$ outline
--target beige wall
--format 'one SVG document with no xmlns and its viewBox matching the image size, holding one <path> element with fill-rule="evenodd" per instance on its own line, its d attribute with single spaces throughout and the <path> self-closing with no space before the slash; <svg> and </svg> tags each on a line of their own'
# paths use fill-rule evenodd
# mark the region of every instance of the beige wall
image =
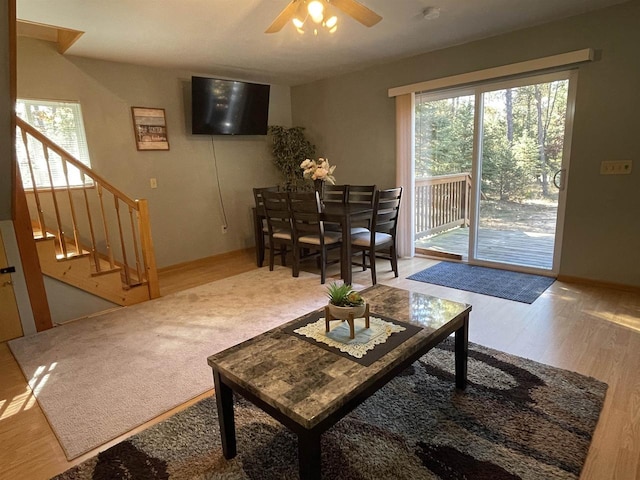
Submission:
<svg viewBox="0 0 640 480">
<path fill-rule="evenodd" d="M 18 97 L 29 98 L 79 101 L 82 109 L 92 165 L 97 172 L 131 197 L 149 199 L 153 238 L 159 267 L 166 266 L 252 246 L 253 236 L 250 207 L 253 203 L 252 187 L 278 184 L 279 178 L 271 158 L 266 137 L 214 137 L 219 179 L 229 228 L 227 234 L 222 234 L 223 215 L 219 199 L 211 137 L 190 135 L 190 86 L 191 72 L 146 67 L 59 55 L 53 44 L 21 37 L 18 42 Z M 158 107 L 166 110 L 170 151 L 137 152 L 134 140 L 130 106 Z M 272 85 L 269 124 L 291 125 L 290 87 Z M 149 178 L 157 178 L 158 189 L 150 189 Z M 212 76 L 216 74 L 198 72 L 194 75 Z"/>
<path fill-rule="evenodd" d="M 640 286 L 640 148 L 638 143 L 640 98 L 640 0 L 580 16 L 375 67 L 359 72 L 292 88 L 292 112 L 294 124 L 305 126 L 320 155 L 326 155 L 337 166 L 336 177 L 340 183 L 376 183 L 384 187 L 395 184 L 395 102 L 387 96 L 388 88 L 590 47 L 597 50 L 598 61 L 580 66 L 561 266 L 560 274 L 601 281 Z M 623 176 L 599 176 L 601 160 L 634 159 L 634 173 Z"/>
<path fill-rule="evenodd" d="M 11 211 L 11 207 L 12 203 L 11 198 L 11 170 L 11 156 L 10 125 L 12 106 L 11 108 L 10 93 L 9 50 L 9 38 L 8 31 L 9 21 L 8 2 L 0 2 L 0 63 L 3 67 L 0 71 L 0 220 L 8 220 L 12 218 Z"/>
<path fill-rule="evenodd" d="M 35 324 L 23 271 L 12 218 L 12 160 L 11 129 L 11 117 L 13 110 L 10 97 L 9 40 L 8 32 L 9 18 L 8 6 L 10 2 L 0 2 L 0 55 L 0 105 L 0 234 L 3 238 L 8 264 L 16 268 L 15 273 L 11 274 L 14 292 L 24 335 L 32 334 L 36 332 Z"/>
</svg>

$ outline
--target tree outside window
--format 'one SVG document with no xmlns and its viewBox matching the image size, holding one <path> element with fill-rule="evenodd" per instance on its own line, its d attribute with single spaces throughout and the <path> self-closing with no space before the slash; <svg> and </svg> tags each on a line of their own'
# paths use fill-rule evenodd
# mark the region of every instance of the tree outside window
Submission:
<svg viewBox="0 0 640 480">
<path fill-rule="evenodd" d="M 18 116 L 43 134 L 86 166 L 91 167 L 81 111 L 80 103 L 51 101 L 18 99 L 16 105 L 16 112 Z M 81 172 L 73 166 L 68 165 L 66 176 L 62 161 L 58 155 L 53 152 L 49 151 L 49 166 L 41 144 L 28 136 L 26 148 L 21 134 L 18 130 L 16 142 L 16 151 L 24 189 L 34 189 L 34 182 L 37 189 L 56 187 L 75 187 L 93 184 L 88 177 L 83 178 Z M 31 170 L 29 166 L 29 157 L 31 161 Z"/>
</svg>

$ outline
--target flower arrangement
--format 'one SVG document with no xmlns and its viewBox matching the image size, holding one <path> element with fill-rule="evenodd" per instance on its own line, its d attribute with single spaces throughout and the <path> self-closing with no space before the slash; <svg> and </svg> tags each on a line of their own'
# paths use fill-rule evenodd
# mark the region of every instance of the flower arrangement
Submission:
<svg viewBox="0 0 640 480">
<path fill-rule="evenodd" d="M 336 167 L 330 165 L 328 159 L 324 158 L 319 158 L 318 160 L 308 159 L 304 160 L 300 165 L 303 170 L 303 177 L 314 181 L 318 180 L 325 181 L 330 184 L 335 185 L 335 177 L 332 175 Z"/>
<path fill-rule="evenodd" d="M 363 306 L 365 302 L 364 298 L 357 292 L 352 289 L 351 285 L 345 284 L 332 283 L 327 288 L 327 294 L 329 298 L 329 303 L 336 306 L 347 307 L 352 307 Z"/>
</svg>

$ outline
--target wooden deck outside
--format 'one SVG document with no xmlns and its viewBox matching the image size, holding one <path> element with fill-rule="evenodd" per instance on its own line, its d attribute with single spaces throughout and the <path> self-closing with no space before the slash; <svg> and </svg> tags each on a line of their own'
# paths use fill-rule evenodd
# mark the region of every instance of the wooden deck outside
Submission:
<svg viewBox="0 0 640 480">
<path fill-rule="evenodd" d="M 480 229 L 478 239 L 478 248 L 477 257 L 482 260 L 520 265 L 546 269 L 552 269 L 554 245 L 554 235 L 542 233 L 530 233 L 519 231 Z M 423 237 L 416 240 L 415 248 L 434 249 L 439 251 L 462 255 L 464 260 L 468 258 L 469 228 L 456 228 L 428 238 Z"/>
</svg>

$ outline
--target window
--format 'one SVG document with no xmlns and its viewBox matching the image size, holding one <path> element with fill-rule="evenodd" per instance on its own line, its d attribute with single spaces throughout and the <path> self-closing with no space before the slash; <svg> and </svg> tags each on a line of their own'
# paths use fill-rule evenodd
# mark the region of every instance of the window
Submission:
<svg viewBox="0 0 640 480">
<path fill-rule="evenodd" d="M 86 166 L 91 167 L 81 111 L 80 103 L 17 99 L 16 107 L 17 116 L 31 125 Z M 30 172 L 25 146 L 20 132 L 18 132 L 16 142 L 16 151 L 24 188 L 33 189 L 33 179 L 37 188 L 65 187 L 70 186 L 83 186 L 83 179 L 79 170 L 68 164 L 66 178 L 62 161 L 58 155 L 49 150 L 49 169 L 46 160 L 41 143 L 27 135 L 28 147 L 32 167 Z M 85 176 L 84 185 L 91 185 L 91 180 Z M 51 175 L 52 183 L 49 177 Z"/>
</svg>

